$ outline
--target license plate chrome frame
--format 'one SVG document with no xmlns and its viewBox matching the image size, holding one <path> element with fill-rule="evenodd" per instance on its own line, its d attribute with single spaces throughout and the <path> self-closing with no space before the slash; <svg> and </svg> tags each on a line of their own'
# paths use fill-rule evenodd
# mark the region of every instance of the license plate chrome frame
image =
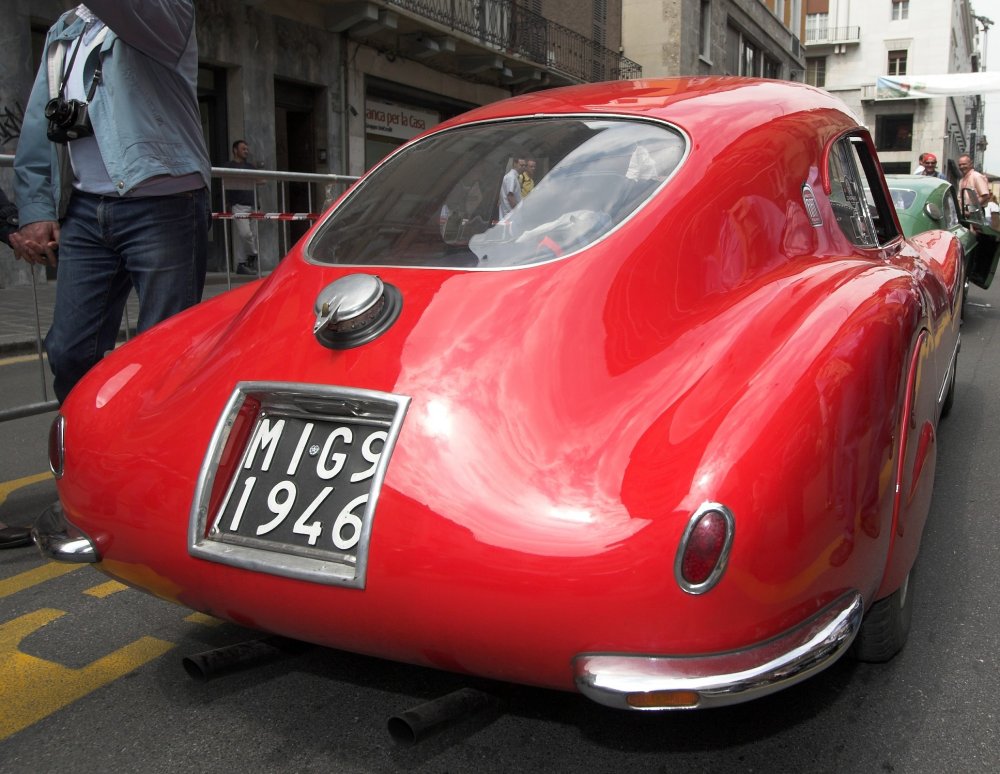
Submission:
<svg viewBox="0 0 1000 774">
<path fill-rule="evenodd" d="M 370 536 L 384 477 L 410 401 L 409 397 L 386 392 L 315 384 L 253 381 L 238 383 L 220 415 L 201 466 L 189 517 L 188 550 L 192 556 L 248 570 L 324 584 L 361 589 L 365 587 Z M 222 455 L 237 417 L 248 399 L 259 401 L 260 407 L 254 420 L 254 427 L 266 416 L 285 416 L 318 421 L 382 426 L 387 437 L 374 469 L 362 520 L 361 534 L 354 555 L 323 549 L 296 548 L 292 551 L 282 550 L 282 544 L 234 535 L 213 534 L 212 526 L 218 515 L 209 513 L 209 505 Z M 240 449 L 240 462 L 234 470 L 218 510 L 221 516 L 239 480 L 245 449 Z"/>
</svg>

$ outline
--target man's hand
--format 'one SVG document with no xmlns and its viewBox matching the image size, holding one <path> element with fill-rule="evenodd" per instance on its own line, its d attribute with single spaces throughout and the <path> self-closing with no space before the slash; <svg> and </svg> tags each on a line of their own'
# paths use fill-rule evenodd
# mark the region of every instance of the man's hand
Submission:
<svg viewBox="0 0 1000 774">
<path fill-rule="evenodd" d="M 10 242 L 16 257 L 33 264 L 47 264 L 55 267 L 57 259 L 56 253 L 59 239 L 59 224 L 55 221 L 39 221 L 25 226 L 18 231 L 10 235 Z"/>
</svg>

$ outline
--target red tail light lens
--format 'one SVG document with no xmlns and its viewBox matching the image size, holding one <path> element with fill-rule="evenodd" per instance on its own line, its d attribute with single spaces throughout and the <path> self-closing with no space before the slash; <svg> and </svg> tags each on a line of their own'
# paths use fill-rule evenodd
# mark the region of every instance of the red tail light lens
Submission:
<svg viewBox="0 0 1000 774">
<path fill-rule="evenodd" d="M 675 561 L 675 577 L 682 589 L 693 594 L 704 593 L 716 585 L 721 578 L 725 569 L 734 534 L 735 521 L 729 509 L 716 503 L 705 503 L 691 516 L 682 538 Z"/>
<path fill-rule="evenodd" d="M 62 478 L 64 470 L 65 453 L 64 442 L 65 419 L 63 415 L 58 414 L 50 426 L 48 441 L 48 457 L 50 469 L 56 479 Z"/>
</svg>

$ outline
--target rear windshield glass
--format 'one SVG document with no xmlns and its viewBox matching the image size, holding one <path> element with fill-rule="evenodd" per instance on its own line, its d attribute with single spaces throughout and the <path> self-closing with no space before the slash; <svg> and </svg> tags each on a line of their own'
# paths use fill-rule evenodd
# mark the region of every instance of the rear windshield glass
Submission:
<svg viewBox="0 0 1000 774">
<path fill-rule="evenodd" d="M 916 196 L 916 192 L 908 189 L 890 188 L 890 192 L 894 206 L 898 210 L 905 210 L 910 208 L 914 203 Z"/>
<path fill-rule="evenodd" d="M 444 132 L 410 146 L 382 165 L 330 215 L 307 248 L 310 259 L 321 263 L 357 265 L 493 268 L 527 265 L 562 257 L 596 241 L 628 216 L 657 189 L 679 164 L 686 147 L 683 135 L 663 125 L 631 120 L 555 117 L 474 125 Z"/>
</svg>

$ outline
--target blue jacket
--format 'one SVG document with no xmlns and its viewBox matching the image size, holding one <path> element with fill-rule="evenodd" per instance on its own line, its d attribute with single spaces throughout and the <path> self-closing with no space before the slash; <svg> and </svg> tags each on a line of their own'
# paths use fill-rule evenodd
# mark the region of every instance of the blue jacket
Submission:
<svg viewBox="0 0 1000 774">
<path fill-rule="evenodd" d="M 211 174 L 197 99 L 198 52 L 195 31 L 195 12 L 192 0 L 87 0 L 87 6 L 109 27 L 99 53 L 103 77 L 88 108 L 94 133 L 108 172 L 120 195 L 128 194 L 138 184 L 154 176 L 200 174 L 208 186 Z M 29 98 L 15 156 L 15 188 L 21 226 L 44 220 L 58 220 L 65 210 L 72 179 L 65 146 L 48 141 L 44 108 L 59 84 L 49 85 L 49 64 L 60 48 L 81 35 L 85 23 L 70 10 L 53 25 L 46 38 L 44 55 Z M 91 80 L 93 57 L 85 74 L 85 84 Z"/>
</svg>

